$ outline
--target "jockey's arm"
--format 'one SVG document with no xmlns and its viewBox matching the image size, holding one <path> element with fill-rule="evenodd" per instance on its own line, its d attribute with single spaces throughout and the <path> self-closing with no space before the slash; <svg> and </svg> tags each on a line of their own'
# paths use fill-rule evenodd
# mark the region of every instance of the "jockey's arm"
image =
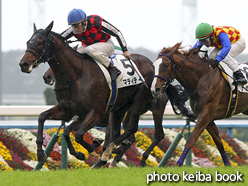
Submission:
<svg viewBox="0 0 248 186">
<path fill-rule="evenodd" d="M 227 55 L 229 52 L 231 48 L 231 43 L 229 38 L 227 34 L 225 33 L 220 33 L 218 37 L 218 39 L 221 43 L 223 48 L 222 48 L 221 52 L 216 58 L 216 60 L 220 61 L 219 62 L 223 60 Z"/>
<path fill-rule="evenodd" d="M 197 40 L 197 41 L 193 47 L 193 48 L 202 49 L 200 48 L 204 45 L 200 42 L 202 41 Z"/>
<path fill-rule="evenodd" d="M 102 31 L 112 36 L 116 37 L 117 40 L 119 44 L 122 49 L 123 52 L 126 52 L 127 50 L 127 45 L 125 40 L 121 32 L 116 28 L 105 20 L 103 18 L 102 23 Z"/>
<path fill-rule="evenodd" d="M 66 40 L 72 37 L 73 36 L 74 36 L 73 30 L 71 26 L 70 27 L 61 33 L 62 37 L 64 37 Z"/>
</svg>

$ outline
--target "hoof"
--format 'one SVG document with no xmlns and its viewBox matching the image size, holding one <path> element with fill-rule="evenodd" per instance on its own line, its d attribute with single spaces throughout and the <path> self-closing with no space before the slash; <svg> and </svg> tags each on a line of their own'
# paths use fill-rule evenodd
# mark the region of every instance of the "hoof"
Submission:
<svg viewBox="0 0 248 186">
<path fill-rule="evenodd" d="M 44 151 L 40 153 L 37 153 L 38 158 L 38 162 L 42 162 L 46 160 L 47 158 L 47 156 Z"/>
<path fill-rule="evenodd" d="M 85 160 L 85 155 L 84 154 L 80 152 L 76 152 L 74 156 L 78 159 L 81 160 Z"/>
<path fill-rule="evenodd" d="M 176 164 L 175 162 L 174 167 L 182 167 L 182 165 L 179 165 L 177 162 Z"/>
<path fill-rule="evenodd" d="M 113 160 L 110 164 L 108 168 L 112 168 L 117 167 L 117 163 L 119 163 L 115 160 Z"/>
<path fill-rule="evenodd" d="M 99 157 L 100 159 L 100 155 L 95 152 L 97 151 L 94 151 L 89 154 L 94 157 Z"/>
<path fill-rule="evenodd" d="M 95 138 L 93 141 L 94 147 L 96 148 L 101 145 L 104 140 L 103 139 Z"/>
<path fill-rule="evenodd" d="M 108 161 L 104 161 L 100 160 L 89 169 L 92 169 L 101 168 L 101 166 L 106 164 L 107 162 Z"/>
<path fill-rule="evenodd" d="M 116 154 L 121 154 L 122 150 L 119 148 L 121 147 L 118 148 L 112 151 L 114 152 L 111 153 Z"/>
<path fill-rule="evenodd" d="M 140 161 L 139 167 L 146 167 L 147 165 L 145 161 Z"/>
<path fill-rule="evenodd" d="M 226 163 L 223 165 L 227 166 L 231 166 L 230 162 Z"/>
</svg>

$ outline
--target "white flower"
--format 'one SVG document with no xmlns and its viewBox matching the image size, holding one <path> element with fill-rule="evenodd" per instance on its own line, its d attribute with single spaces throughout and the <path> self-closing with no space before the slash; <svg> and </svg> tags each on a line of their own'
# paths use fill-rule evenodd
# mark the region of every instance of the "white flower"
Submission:
<svg viewBox="0 0 248 186">
<path fill-rule="evenodd" d="M 37 136 L 35 136 L 29 131 L 21 129 L 8 129 L 7 131 L 13 136 L 21 141 L 22 144 L 27 147 L 27 149 L 31 152 L 35 153 L 37 152 L 36 137 Z"/>
<path fill-rule="evenodd" d="M 94 138 L 105 140 L 105 132 L 97 130 L 98 129 L 93 128 L 88 131 Z"/>
<path fill-rule="evenodd" d="M 35 168 L 38 162 L 33 160 L 27 161 L 29 160 L 24 160 L 23 162 L 27 165 L 33 168 Z M 41 169 L 43 171 L 49 171 L 49 169 L 48 169 L 43 165 Z"/>
<path fill-rule="evenodd" d="M 120 167 L 128 168 L 128 166 L 124 163 L 120 161 L 116 164 L 118 166 L 116 167 L 122 168 Z M 111 164 L 111 162 L 115 159 L 112 158 L 108 160 L 108 161 L 106 162 Z"/>
<path fill-rule="evenodd" d="M 166 138 L 167 137 L 171 143 L 172 142 L 173 142 L 176 137 L 178 134 L 178 132 L 176 132 L 170 129 L 163 128 L 163 130 Z M 177 148 L 179 148 L 183 150 L 185 146 L 186 142 L 187 141 L 183 138 L 181 138 L 181 139 L 177 145 Z"/>
<path fill-rule="evenodd" d="M 207 147 L 210 151 L 211 154 L 215 156 L 220 156 L 220 154 L 218 150 L 215 146 L 207 145 Z"/>
<path fill-rule="evenodd" d="M 150 154 L 149 153 L 148 159 L 149 159 L 154 162 L 158 163 L 155 157 Z M 136 147 L 137 148 L 139 153 L 143 154 L 145 152 L 142 148 Z"/>
<path fill-rule="evenodd" d="M 2 156 L 0 154 L 0 162 L 1 162 L 6 166 L 9 168 L 9 167 L 8 163 L 4 160 Z"/>
<path fill-rule="evenodd" d="M 237 144 L 238 142 L 238 144 L 241 148 L 241 149 L 245 151 L 246 155 L 248 155 L 248 145 L 244 143 L 244 142 L 239 140 L 236 138 L 234 138 L 234 140 Z"/>
</svg>

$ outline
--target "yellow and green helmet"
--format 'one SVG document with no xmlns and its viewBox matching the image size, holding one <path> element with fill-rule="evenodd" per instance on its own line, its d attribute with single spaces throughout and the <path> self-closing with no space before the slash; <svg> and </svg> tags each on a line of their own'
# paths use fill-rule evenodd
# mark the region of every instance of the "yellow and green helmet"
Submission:
<svg viewBox="0 0 248 186">
<path fill-rule="evenodd" d="M 211 35 L 212 35 L 213 31 L 214 32 L 213 28 L 210 24 L 206 23 L 200 23 L 196 28 L 195 33 L 196 39 L 201 40 L 201 39 L 205 39 Z"/>
</svg>

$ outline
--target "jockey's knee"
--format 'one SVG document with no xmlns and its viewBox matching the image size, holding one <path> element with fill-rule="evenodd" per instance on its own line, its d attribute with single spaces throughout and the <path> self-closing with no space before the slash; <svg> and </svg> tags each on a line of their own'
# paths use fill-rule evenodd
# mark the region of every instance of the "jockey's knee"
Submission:
<svg viewBox="0 0 248 186">
<path fill-rule="evenodd" d="M 99 51 L 96 48 L 89 46 L 87 48 L 86 46 L 85 53 L 86 53 L 90 56 L 97 61 L 101 63 L 106 67 L 108 67 L 110 63 L 110 60 L 107 54 Z"/>
<path fill-rule="evenodd" d="M 96 55 L 97 53 L 97 51 L 94 47 L 88 46 L 85 48 L 85 53 L 86 53 L 90 56 L 92 57 Z"/>
</svg>

